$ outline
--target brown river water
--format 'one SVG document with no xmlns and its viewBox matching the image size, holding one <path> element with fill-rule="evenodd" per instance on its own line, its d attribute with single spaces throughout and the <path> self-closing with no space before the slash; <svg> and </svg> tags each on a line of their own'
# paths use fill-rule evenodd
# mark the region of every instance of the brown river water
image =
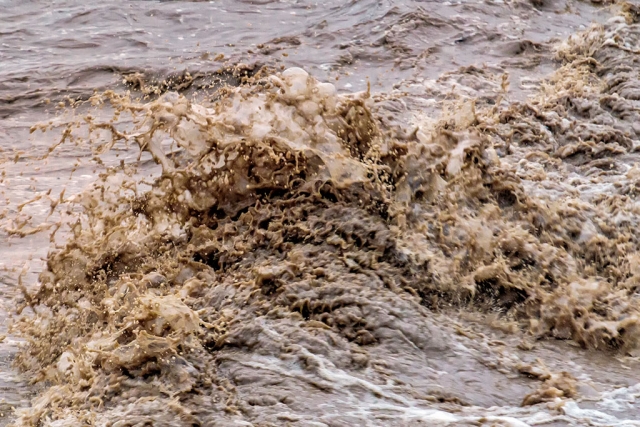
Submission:
<svg viewBox="0 0 640 427">
<path fill-rule="evenodd" d="M 640 426 L 640 204 L 637 200 L 640 177 L 640 6 L 625 2 L 544 0 L 448 1 L 390 0 L 260 0 L 97 2 L 0 0 L 0 426 Z"/>
</svg>

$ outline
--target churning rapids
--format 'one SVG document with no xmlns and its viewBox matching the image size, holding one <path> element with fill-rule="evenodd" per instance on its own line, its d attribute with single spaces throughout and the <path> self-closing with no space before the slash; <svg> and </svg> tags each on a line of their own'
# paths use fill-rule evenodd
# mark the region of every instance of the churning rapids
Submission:
<svg viewBox="0 0 640 427">
<path fill-rule="evenodd" d="M 59 1 L 43 6 L 31 1 L 0 0 L 0 149 L 2 193 L 0 268 L 0 425 L 29 426 L 640 426 L 640 155 L 640 7 L 631 3 L 534 0 L 436 2 L 422 1 L 248 1 L 108 3 Z"/>
</svg>

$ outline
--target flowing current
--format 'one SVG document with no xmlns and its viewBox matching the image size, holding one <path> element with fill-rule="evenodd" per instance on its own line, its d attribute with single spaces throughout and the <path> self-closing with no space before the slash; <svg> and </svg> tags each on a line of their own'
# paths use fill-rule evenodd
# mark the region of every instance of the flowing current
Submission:
<svg viewBox="0 0 640 427">
<path fill-rule="evenodd" d="M 640 7 L 632 3 L 534 0 L 440 2 L 412 0 L 307 1 L 283 0 L 96 2 L 0 0 L 0 329 L 0 425 L 41 426 L 640 426 L 640 255 L 638 187 L 640 183 Z"/>
</svg>

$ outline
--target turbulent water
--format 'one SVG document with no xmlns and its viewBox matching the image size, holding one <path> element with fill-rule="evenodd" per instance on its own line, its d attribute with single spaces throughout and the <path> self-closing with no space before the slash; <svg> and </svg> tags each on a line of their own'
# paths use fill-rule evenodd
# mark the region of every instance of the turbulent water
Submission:
<svg viewBox="0 0 640 427">
<path fill-rule="evenodd" d="M 640 240 L 637 236 L 640 129 L 640 7 L 630 3 L 555 1 L 340 1 L 86 2 L 39 3 L 0 0 L 0 144 L 2 200 L 0 263 L 0 425 L 31 426 L 202 426 L 227 425 L 260 426 L 640 426 Z"/>
</svg>

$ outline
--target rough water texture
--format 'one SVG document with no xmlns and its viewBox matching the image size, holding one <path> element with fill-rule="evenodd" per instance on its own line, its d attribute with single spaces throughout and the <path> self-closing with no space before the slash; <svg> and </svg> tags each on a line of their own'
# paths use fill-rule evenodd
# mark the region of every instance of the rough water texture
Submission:
<svg viewBox="0 0 640 427">
<path fill-rule="evenodd" d="M 164 85 L 158 99 L 142 100 L 113 90 L 91 96 L 81 118 L 63 126 L 63 138 L 41 160 L 74 143 L 89 149 L 103 172 L 88 189 L 72 197 L 47 193 L 40 196 L 61 219 L 38 224 L 15 210 L 7 232 L 24 237 L 69 226 L 64 244 L 51 250 L 35 290 L 25 289 L 13 331 L 27 340 L 14 362 L 40 386 L 31 406 L 17 410 L 15 425 L 167 425 L 510 425 L 638 425 L 638 377 L 631 368 L 626 386 L 604 387 L 607 376 L 619 377 L 616 358 L 632 366 L 640 348 L 636 182 L 637 104 L 638 8 L 624 3 L 606 24 L 594 25 L 549 48 L 560 65 L 528 97 L 513 96 L 502 70 L 468 65 L 434 80 L 410 77 L 391 91 L 344 94 L 295 67 L 279 72 L 267 66 L 206 99 L 192 100 Z M 596 351 L 606 356 L 603 364 L 581 358 Z M 109 157 L 113 152 L 136 153 L 126 162 Z M 580 372 L 579 363 L 596 369 Z M 37 133 L 52 125 L 34 126 Z"/>
</svg>

